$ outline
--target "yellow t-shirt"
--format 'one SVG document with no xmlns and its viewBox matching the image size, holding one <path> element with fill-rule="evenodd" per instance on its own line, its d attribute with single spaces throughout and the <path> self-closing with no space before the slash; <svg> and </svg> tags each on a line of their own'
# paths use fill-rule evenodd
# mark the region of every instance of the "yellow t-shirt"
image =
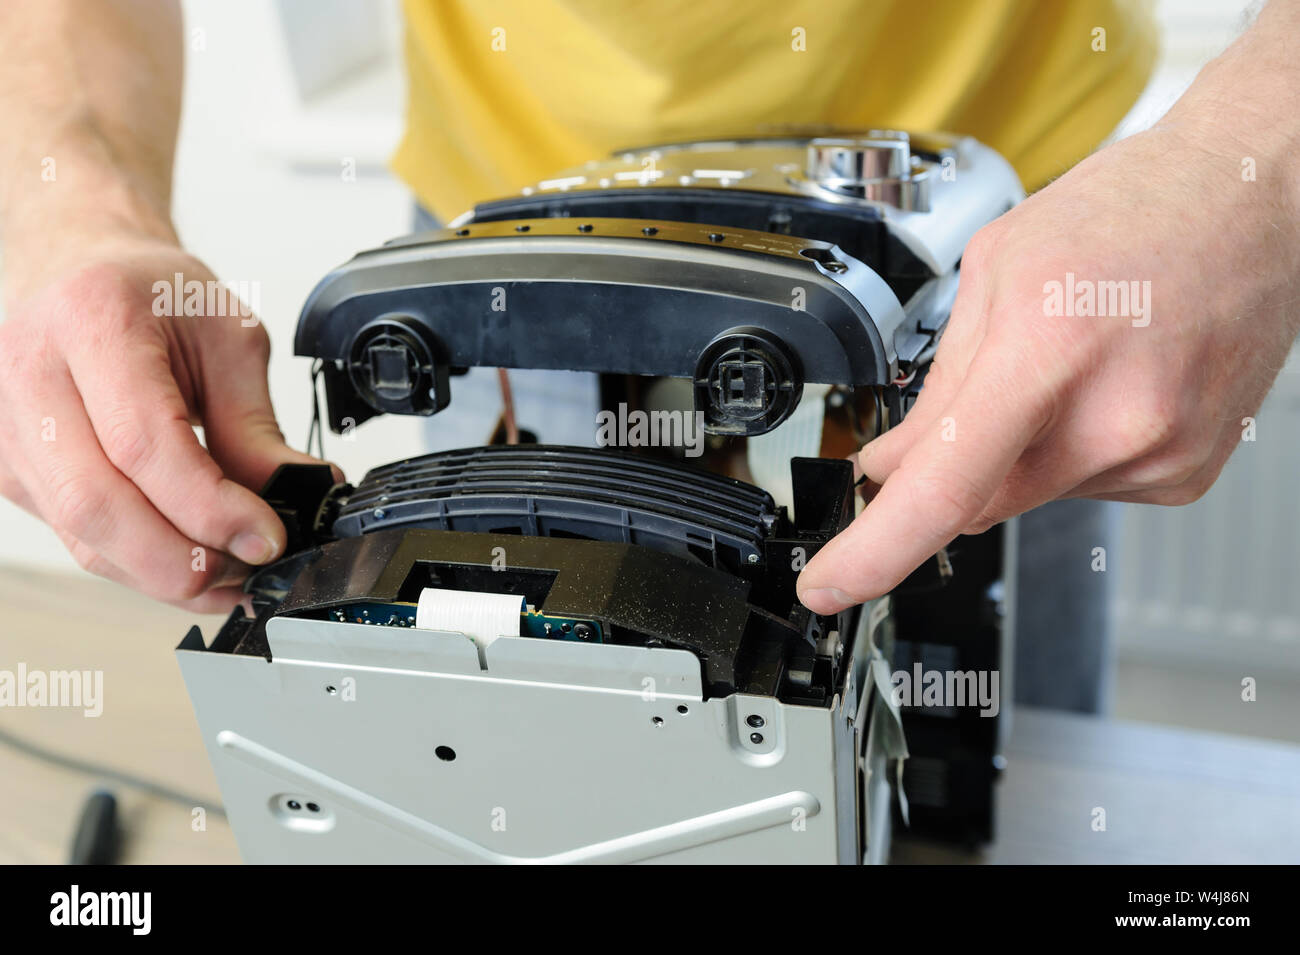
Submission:
<svg viewBox="0 0 1300 955">
<path fill-rule="evenodd" d="M 406 132 L 392 165 L 425 205 L 444 221 L 484 199 L 507 196 L 540 179 L 622 147 L 759 132 L 786 123 L 941 130 L 973 135 L 1006 155 L 1029 188 L 1036 188 L 1083 157 L 1100 143 L 1141 93 L 1156 57 L 1157 33 L 1149 0 L 646 0 L 404 0 L 409 87 Z"/>
</svg>

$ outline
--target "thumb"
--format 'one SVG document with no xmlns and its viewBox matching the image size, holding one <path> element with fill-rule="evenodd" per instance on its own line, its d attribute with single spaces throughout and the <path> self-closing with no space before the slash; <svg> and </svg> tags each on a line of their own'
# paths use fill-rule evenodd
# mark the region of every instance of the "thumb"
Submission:
<svg viewBox="0 0 1300 955">
<path fill-rule="evenodd" d="M 287 444 L 277 423 L 270 399 L 267 376 L 268 349 L 264 345 L 254 357 L 244 355 L 241 360 L 221 360 L 221 356 L 206 351 L 204 365 L 203 425 L 208 449 L 227 477 L 255 491 L 260 490 L 278 467 L 285 463 L 320 464 L 321 460 L 292 448 Z M 342 470 L 331 463 L 336 483 L 345 480 Z M 266 334 L 259 326 L 257 330 L 263 338 Z"/>
</svg>

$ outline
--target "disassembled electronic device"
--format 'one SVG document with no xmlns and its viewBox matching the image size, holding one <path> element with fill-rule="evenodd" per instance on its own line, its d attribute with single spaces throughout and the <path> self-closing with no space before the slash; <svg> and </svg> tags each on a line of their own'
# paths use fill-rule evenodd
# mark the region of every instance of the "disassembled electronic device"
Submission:
<svg viewBox="0 0 1300 955">
<path fill-rule="evenodd" d="M 883 862 L 893 813 L 909 813 L 913 827 L 973 842 L 990 838 L 1000 719 L 896 705 L 888 674 L 914 664 L 997 670 L 1007 641 L 1004 529 L 961 539 L 888 597 L 826 617 L 808 612 L 794 593 L 799 569 L 855 516 L 854 468 L 842 455 L 900 421 L 914 401 L 951 309 L 966 241 L 1023 196 L 1014 172 L 996 153 L 969 138 L 873 131 L 816 136 L 796 134 L 628 150 L 476 208 L 441 231 L 408 236 L 357 256 L 318 284 L 298 321 L 296 354 L 317 360 L 331 429 L 340 432 L 378 414 L 447 414 L 460 372 L 473 367 L 594 371 L 635 400 L 639 383 L 673 379 L 710 436 L 709 470 L 638 449 L 502 443 L 415 457 L 373 469 L 358 485 L 335 485 L 328 466 L 283 466 L 263 492 L 290 532 L 287 555 L 248 580 L 252 614 L 236 609 L 209 645 L 193 628 L 177 651 L 241 852 L 248 862 Z M 728 475 L 729 452 L 793 430 L 808 413 L 817 418 L 807 455 L 779 451 L 782 492 Z M 849 444 L 830 455 L 838 421 Z"/>
</svg>

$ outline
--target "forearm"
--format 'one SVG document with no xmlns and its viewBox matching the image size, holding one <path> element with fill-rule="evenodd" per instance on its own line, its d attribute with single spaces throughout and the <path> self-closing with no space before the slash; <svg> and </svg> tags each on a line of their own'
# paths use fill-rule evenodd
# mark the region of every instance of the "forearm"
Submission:
<svg viewBox="0 0 1300 955">
<path fill-rule="evenodd" d="M 180 11 L 176 0 L 9 0 L 0 25 L 0 220 L 5 246 L 6 295 L 12 299 L 38 283 L 42 264 L 58 258 L 59 247 L 98 233 L 129 232 L 172 239 L 170 216 L 171 171 L 179 116 L 182 63 Z"/>
<path fill-rule="evenodd" d="M 1238 184 L 1259 182 L 1263 187 L 1253 190 L 1259 199 L 1273 203 L 1295 223 L 1300 216 L 1300 0 L 1271 0 L 1260 12 L 1254 23 L 1222 54 L 1203 68 L 1193 83 L 1158 125 L 1191 128 L 1207 148 L 1232 163 L 1226 170 Z"/>
</svg>

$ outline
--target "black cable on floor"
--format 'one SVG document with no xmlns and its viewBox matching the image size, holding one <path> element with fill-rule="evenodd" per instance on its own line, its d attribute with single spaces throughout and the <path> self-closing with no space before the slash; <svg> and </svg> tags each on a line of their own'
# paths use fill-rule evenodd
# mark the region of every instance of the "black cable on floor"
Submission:
<svg viewBox="0 0 1300 955">
<path fill-rule="evenodd" d="M 172 788 L 160 783 L 89 761 L 66 755 L 46 748 L 0 729 L 0 743 L 43 762 L 62 768 L 107 780 L 180 804 L 188 808 L 203 808 L 206 812 L 225 817 L 224 807 L 210 805 L 205 800 Z"/>
</svg>

